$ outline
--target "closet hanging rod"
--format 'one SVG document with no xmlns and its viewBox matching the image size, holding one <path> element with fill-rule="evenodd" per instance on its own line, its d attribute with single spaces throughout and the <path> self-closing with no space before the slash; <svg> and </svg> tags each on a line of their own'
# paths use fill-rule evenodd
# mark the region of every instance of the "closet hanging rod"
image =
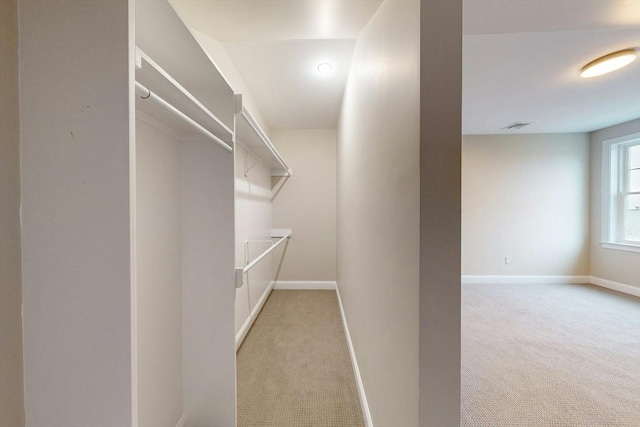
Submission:
<svg viewBox="0 0 640 427">
<path fill-rule="evenodd" d="M 291 237 L 290 233 L 279 240 L 259 256 L 246 266 L 242 269 L 243 273 L 246 273 L 257 264 L 272 251 L 282 243 L 282 242 Z"/>
<path fill-rule="evenodd" d="M 245 107 L 242 107 L 242 115 L 245 119 L 256 132 L 273 155 L 283 168 L 288 177 L 292 175 L 288 166 L 281 157 L 270 142 L 269 138 Z"/>
<path fill-rule="evenodd" d="M 217 143 L 229 152 L 233 151 L 233 148 L 228 144 L 195 121 L 178 109 L 150 90 L 140 83 L 136 81 L 135 83 L 136 95 L 142 99 L 151 101 L 167 110 L 195 128 L 210 139 Z"/>
</svg>

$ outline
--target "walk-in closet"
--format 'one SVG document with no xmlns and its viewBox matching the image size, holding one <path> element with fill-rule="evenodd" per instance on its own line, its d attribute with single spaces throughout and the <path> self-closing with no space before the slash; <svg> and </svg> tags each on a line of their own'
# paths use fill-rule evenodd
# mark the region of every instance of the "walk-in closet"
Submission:
<svg viewBox="0 0 640 427">
<path fill-rule="evenodd" d="M 25 426 L 166 427 L 248 427 L 329 426 L 418 425 L 419 394 L 421 378 L 419 368 L 429 353 L 418 353 L 420 323 L 434 313 L 421 311 L 421 297 L 447 289 L 444 284 L 420 293 L 420 199 L 456 182 L 421 187 L 420 89 L 436 95 L 455 62 L 440 65 L 432 83 L 420 86 L 420 1 L 365 0 L 255 1 L 125 0 L 120 1 L 18 0 L 20 39 L 20 145 Z M 430 347 L 429 373 L 456 361 L 438 359 L 438 352 Z M 460 276 L 455 265 L 437 277 L 441 282 Z M 452 208 L 445 202 L 432 210 L 433 219 Z M 459 103 L 433 114 L 457 114 Z M 426 137 L 437 141 L 443 128 L 433 128 Z M 441 27 L 431 18 L 438 31 L 458 31 L 458 26 Z M 455 330 L 454 311 L 443 316 L 452 321 Z M 444 48 L 426 45 L 435 52 Z"/>
<path fill-rule="evenodd" d="M 189 420 L 189 425 L 212 425 L 216 419 L 222 425 L 234 423 L 233 396 L 222 397 L 222 390 L 234 390 L 235 384 L 233 352 L 220 351 L 231 338 L 229 331 L 233 309 L 233 252 L 229 250 L 234 244 L 234 134 L 236 95 L 168 3 L 164 1 L 141 1 L 135 3 L 135 90 L 135 236 L 137 353 L 136 364 L 137 374 L 138 424 L 142 426 L 164 425 L 167 419 Z"/>
<path fill-rule="evenodd" d="M 304 427 L 637 426 L 640 419 L 640 51 L 640 0 L 0 0 L 0 427 Z"/>
</svg>

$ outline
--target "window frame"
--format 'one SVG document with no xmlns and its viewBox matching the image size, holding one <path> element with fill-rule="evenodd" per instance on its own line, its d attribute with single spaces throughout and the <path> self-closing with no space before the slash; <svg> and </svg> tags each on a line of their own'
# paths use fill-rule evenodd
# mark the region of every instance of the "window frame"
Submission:
<svg viewBox="0 0 640 427">
<path fill-rule="evenodd" d="M 640 192 L 628 192 L 628 178 L 624 164 L 626 166 L 629 147 L 640 144 L 640 132 L 611 139 L 603 141 L 602 164 L 602 239 L 600 243 L 603 248 L 620 250 L 640 253 L 640 242 L 624 240 L 623 227 L 627 196 L 631 194 L 639 194 Z"/>
</svg>

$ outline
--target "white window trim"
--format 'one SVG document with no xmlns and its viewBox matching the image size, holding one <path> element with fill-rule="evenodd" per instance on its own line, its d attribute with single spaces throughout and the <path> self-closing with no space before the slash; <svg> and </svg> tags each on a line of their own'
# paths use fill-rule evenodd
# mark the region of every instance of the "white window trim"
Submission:
<svg viewBox="0 0 640 427">
<path fill-rule="evenodd" d="M 609 249 L 631 252 L 636 253 L 640 253 L 640 246 L 636 245 L 627 244 L 619 243 L 604 242 L 600 242 L 602 248 Z"/>
<path fill-rule="evenodd" d="M 613 235 L 617 231 L 612 228 L 611 216 L 618 211 L 617 206 L 617 201 L 611 197 L 612 193 L 618 193 L 617 188 L 612 191 L 611 177 L 613 173 L 620 173 L 616 170 L 619 166 L 617 161 L 612 165 L 612 146 L 625 144 L 640 141 L 640 132 L 632 134 L 610 139 L 603 141 L 602 154 L 602 178 L 601 201 L 601 216 L 602 220 L 601 229 L 601 239 L 600 243 L 603 248 L 640 253 L 640 244 L 631 243 L 618 241 L 617 237 Z M 612 166 L 616 168 L 612 171 Z M 615 185 L 617 185 L 618 180 L 616 180 Z M 621 221 L 618 218 L 616 222 Z"/>
</svg>

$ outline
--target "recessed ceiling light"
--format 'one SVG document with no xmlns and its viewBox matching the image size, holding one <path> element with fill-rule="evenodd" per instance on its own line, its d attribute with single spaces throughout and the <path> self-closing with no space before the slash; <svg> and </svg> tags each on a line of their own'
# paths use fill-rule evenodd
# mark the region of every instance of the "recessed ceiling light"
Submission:
<svg viewBox="0 0 640 427">
<path fill-rule="evenodd" d="M 328 75 L 332 70 L 332 65 L 328 63 L 325 62 L 318 65 L 317 69 L 320 74 L 324 75 Z"/>
<path fill-rule="evenodd" d="M 581 76 L 584 78 L 590 78 L 606 74 L 621 68 L 629 64 L 635 60 L 637 56 L 636 49 L 626 49 L 606 55 L 595 60 L 586 65 L 582 69 Z"/>
</svg>

